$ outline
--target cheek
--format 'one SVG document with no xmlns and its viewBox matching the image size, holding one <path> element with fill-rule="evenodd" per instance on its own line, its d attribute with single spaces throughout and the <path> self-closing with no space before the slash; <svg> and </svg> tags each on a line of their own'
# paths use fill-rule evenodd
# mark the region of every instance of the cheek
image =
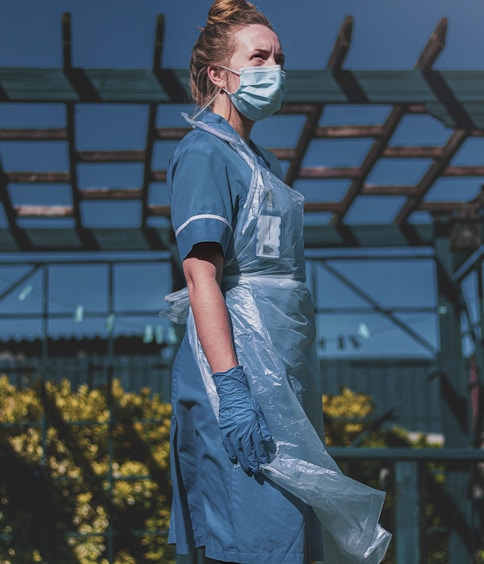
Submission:
<svg viewBox="0 0 484 564">
<path fill-rule="evenodd" d="M 240 78 L 239 76 L 232 73 L 230 73 L 230 74 L 227 78 L 227 84 L 226 89 L 230 92 L 235 92 L 238 88 L 240 84 Z"/>
</svg>

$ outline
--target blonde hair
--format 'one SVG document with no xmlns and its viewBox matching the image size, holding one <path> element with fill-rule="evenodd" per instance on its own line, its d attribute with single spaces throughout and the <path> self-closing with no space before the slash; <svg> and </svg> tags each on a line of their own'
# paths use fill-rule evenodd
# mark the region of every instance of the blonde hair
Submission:
<svg viewBox="0 0 484 564">
<path fill-rule="evenodd" d="M 216 66 L 227 64 L 234 52 L 233 35 L 238 29 L 255 24 L 263 25 L 272 30 L 271 24 L 265 15 L 258 11 L 253 4 L 244 0 L 215 0 L 209 10 L 206 26 L 201 29 L 199 37 L 193 48 L 190 63 L 190 82 L 192 97 L 196 104 L 200 106 L 208 105 L 217 93 L 217 89 L 208 76 L 207 69 L 209 65 Z"/>
</svg>

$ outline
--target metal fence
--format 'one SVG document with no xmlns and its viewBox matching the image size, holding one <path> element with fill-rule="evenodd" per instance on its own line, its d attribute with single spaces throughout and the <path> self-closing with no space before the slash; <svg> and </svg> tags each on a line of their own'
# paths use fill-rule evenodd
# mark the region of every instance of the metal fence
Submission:
<svg viewBox="0 0 484 564">
<path fill-rule="evenodd" d="M 460 448 L 391 448 L 331 447 L 330 453 L 350 476 L 353 464 L 378 466 L 383 488 L 388 490 L 388 505 L 384 525 L 395 534 L 388 562 L 396 564 L 413 564 L 447 562 L 454 564 L 463 564 L 462 554 L 468 555 L 470 561 L 484 561 L 482 557 L 472 556 L 475 547 L 484 546 L 483 495 L 478 486 L 482 478 L 476 480 L 484 463 L 484 450 Z M 396 424 L 403 426 L 412 421 L 423 432 L 440 433 L 438 403 L 434 397 L 439 384 L 432 361 L 409 359 L 385 359 L 379 362 L 372 359 L 367 362 L 363 360 L 339 361 L 325 360 L 322 365 L 323 385 L 326 393 L 337 394 L 343 385 L 372 396 L 376 405 L 376 419 L 383 427 Z M 147 355 L 94 355 L 77 358 L 49 357 L 46 363 L 39 358 L 5 359 L 0 360 L 0 372 L 8 375 L 9 381 L 20 387 L 29 387 L 38 377 L 59 383 L 63 378 L 69 380 L 74 388 L 82 384 L 95 387 L 112 383 L 115 377 L 127 391 L 137 392 L 144 386 L 168 400 L 170 391 L 169 369 L 171 363 L 161 356 Z M 442 475 L 448 488 L 453 484 L 462 491 L 459 507 L 455 503 L 456 495 L 441 500 L 445 515 L 439 527 L 429 521 L 426 509 L 429 499 L 429 475 L 436 470 Z M 114 538 L 121 533 L 110 525 L 105 534 L 107 561 L 111 564 L 115 562 L 113 547 Z M 199 564 L 204 561 L 203 553 L 198 551 L 186 556 L 177 556 L 176 564 Z M 109 497 L 116 479 L 110 467 Z M 431 552 L 436 545 L 442 545 L 442 555 Z M 148 476 L 132 475 L 122 479 L 144 479 Z M 76 425 L 93 424 L 80 421 Z M 111 418 L 105 425 L 114 424 Z"/>
</svg>

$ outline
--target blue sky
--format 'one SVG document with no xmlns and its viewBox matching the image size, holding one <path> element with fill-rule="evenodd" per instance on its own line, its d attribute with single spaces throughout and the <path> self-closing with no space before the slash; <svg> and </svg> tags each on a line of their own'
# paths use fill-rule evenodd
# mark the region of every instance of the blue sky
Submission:
<svg viewBox="0 0 484 564">
<path fill-rule="evenodd" d="M 287 68 L 324 68 L 345 15 L 354 16 L 353 42 L 344 67 L 351 69 L 411 69 L 441 17 L 449 17 L 447 45 L 434 66 L 438 69 L 484 69 L 483 0 L 286 0 L 261 0 L 255 4 L 270 17 L 285 50 Z M 73 65 L 83 67 L 150 67 L 157 14 L 165 14 L 165 40 L 161 64 L 165 67 L 186 68 L 199 26 L 203 27 L 210 2 L 193 0 L 0 0 L 0 66 L 62 66 L 61 14 L 69 11 L 72 16 L 73 44 Z M 337 261 L 337 267 L 385 306 L 436 306 L 431 261 L 406 261 L 398 262 Z M 409 354 L 418 356 L 427 353 L 381 317 L 372 315 L 322 315 L 318 331 L 328 344 L 322 354 L 339 355 Z M 78 108 L 77 146 L 81 149 L 142 149 L 145 133 L 143 122 L 147 109 L 138 106 L 110 108 L 84 105 Z M 78 270 L 59 268 L 52 270 L 51 310 L 69 312 L 82 304 L 87 311 L 106 308 L 106 271 L 100 266 Z M 162 307 L 161 296 L 167 291 L 166 274 L 158 265 L 118 269 L 118 308 L 156 310 Z M 6 170 L 49 170 L 56 161 L 62 169 L 65 159 L 65 147 L 52 143 L 41 148 L 33 144 L 0 144 L 0 156 Z M 62 107 L 42 108 L 29 106 L 0 104 L 0 127 L 62 127 L 64 119 Z M 84 165 L 80 171 L 81 186 L 111 185 L 133 187 L 139 182 L 139 164 L 122 167 Z M 322 142 L 306 156 L 308 166 L 315 162 L 336 166 L 350 166 L 366 152 L 365 140 L 343 145 Z M 316 296 L 319 307 L 363 305 L 364 301 L 316 266 L 321 283 Z M 417 141 L 411 117 L 396 131 L 395 143 L 441 144 L 449 132 L 438 121 L 429 119 L 419 128 Z M 325 111 L 324 124 L 340 123 L 344 114 L 350 123 L 378 122 L 386 109 L 333 107 Z M 390 199 L 358 202 L 348 219 L 384 222 L 393 215 Z M 255 129 L 254 138 L 267 146 L 276 146 L 282 136 L 292 136 L 291 120 L 277 117 Z M 100 215 L 99 208 L 84 209 L 87 224 L 128 224 L 137 212 L 124 204 Z M 32 294 L 22 301 L 16 293 L 0 303 L 0 312 L 39 312 L 42 281 L 34 279 Z M 422 161 L 411 164 L 391 163 L 375 171 L 371 182 L 390 182 L 397 175 L 404 175 L 412 182 L 422 174 Z M 84 320 L 80 323 L 51 320 L 49 327 L 52 334 L 103 334 L 104 320 Z M 406 314 L 401 317 L 437 347 L 436 315 Z M 363 322 L 373 335 L 356 351 L 347 346 L 345 351 L 336 350 L 337 335 L 356 334 Z M 40 323 L 0 321 L 0 338 L 39 333 Z M 160 322 L 146 315 L 120 322 L 116 331 L 142 334 L 146 325 Z M 457 162 L 481 165 L 484 146 L 480 139 L 464 148 Z M 39 188 L 26 185 L 17 187 L 18 203 L 36 203 Z M 1 270 L 0 292 L 26 270 L 21 266 Z M 58 203 L 68 203 L 68 186 L 44 187 Z M 158 123 L 180 125 L 179 112 L 161 108 Z M 478 188 L 475 180 L 458 186 L 464 200 L 470 199 Z M 339 199 L 346 186 L 336 183 L 327 187 L 327 198 Z M 167 203 L 163 186 L 153 186 L 152 203 Z M 166 147 L 154 154 L 159 168 L 165 166 L 171 149 Z M 439 187 L 439 195 L 448 191 L 450 200 L 455 194 L 455 187 L 444 180 Z M 310 198 L 312 188 L 308 186 L 306 196 Z M 93 280 L 97 291 L 89 290 Z"/>
<path fill-rule="evenodd" d="M 435 68 L 455 68 L 482 69 L 484 4 L 481 0 L 306 0 L 261 0 L 255 4 L 269 16 L 283 43 L 289 68 L 320 68 L 325 65 L 338 31 L 346 15 L 353 15 L 355 23 L 352 49 L 345 64 L 349 68 L 408 68 L 412 66 L 440 18 L 449 17 L 448 43 Z M 192 0 L 2 0 L 0 4 L 0 65 L 58 66 L 61 60 L 60 15 L 64 12 L 71 12 L 73 19 L 74 65 L 82 66 L 116 66 L 127 67 L 150 66 L 155 16 L 161 13 L 166 17 L 166 41 L 162 62 L 164 66 L 186 67 L 198 26 L 204 26 L 209 2 Z"/>
</svg>

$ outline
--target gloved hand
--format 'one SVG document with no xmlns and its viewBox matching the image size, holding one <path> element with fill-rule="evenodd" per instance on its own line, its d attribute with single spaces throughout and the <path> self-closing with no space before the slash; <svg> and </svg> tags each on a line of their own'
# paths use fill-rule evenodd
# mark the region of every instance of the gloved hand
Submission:
<svg viewBox="0 0 484 564">
<path fill-rule="evenodd" d="M 214 382 L 220 399 L 219 410 L 219 426 L 221 431 L 223 444 L 230 459 L 234 465 L 238 460 L 245 472 L 259 473 L 259 464 L 270 462 L 269 450 L 272 442 L 272 437 L 259 404 L 253 397 L 250 392 L 246 376 L 241 366 L 236 366 L 225 372 L 213 373 Z"/>
</svg>

